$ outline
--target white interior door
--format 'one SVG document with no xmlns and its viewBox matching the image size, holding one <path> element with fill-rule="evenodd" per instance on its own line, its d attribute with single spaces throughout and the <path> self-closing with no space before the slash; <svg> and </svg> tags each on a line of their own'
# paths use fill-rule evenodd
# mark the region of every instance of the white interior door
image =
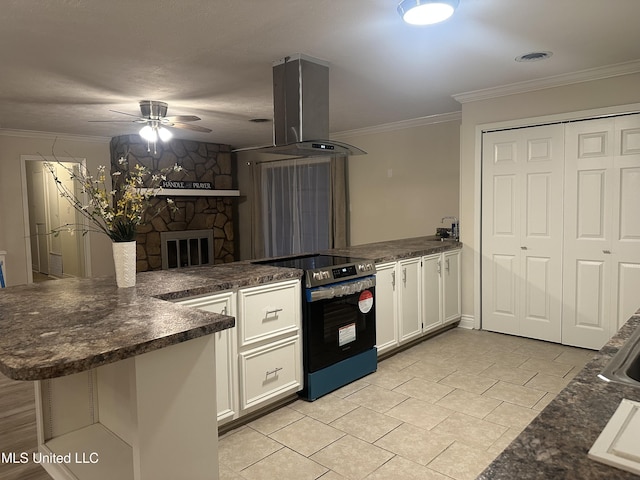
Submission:
<svg viewBox="0 0 640 480">
<path fill-rule="evenodd" d="M 487 133 L 483 135 L 482 254 L 482 325 L 484 329 L 556 342 L 561 341 L 562 285 L 562 201 L 564 145 L 562 124 Z"/>
<path fill-rule="evenodd" d="M 637 210 L 640 205 L 640 114 L 574 123 L 567 126 L 566 191 L 564 286 L 563 327 L 563 343 L 597 349 L 601 348 L 638 307 L 638 292 L 640 288 L 640 215 Z"/>
<path fill-rule="evenodd" d="M 611 259 L 613 263 L 612 294 L 612 321 L 610 327 L 610 337 L 635 313 L 640 306 L 639 294 L 640 290 L 640 114 L 615 118 L 616 147 L 614 157 L 613 173 L 614 181 L 613 205 L 614 213 L 612 221 L 614 232 L 612 238 Z"/>
</svg>

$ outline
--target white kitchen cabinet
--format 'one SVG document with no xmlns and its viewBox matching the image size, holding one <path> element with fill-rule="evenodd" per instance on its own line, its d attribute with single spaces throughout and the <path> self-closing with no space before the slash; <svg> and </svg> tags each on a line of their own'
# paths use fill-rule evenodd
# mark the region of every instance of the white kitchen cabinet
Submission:
<svg viewBox="0 0 640 480">
<path fill-rule="evenodd" d="M 300 282 L 295 280 L 240 289 L 238 295 L 238 314 L 243 321 L 238 324 L 239 345 L 244 347 L 256 344 L 285 334 L 297 334 L 300 328 L 301 307 L 300 302 Z"/>
<path fill-rule="evenodd" d="M 442 291 L 443 323 L 447 324 L 461 319 L 461 279 L 460 275 L 461 261 L 460 263 L 461 249 L 442 252 L 442 280 L 443 286 Z"/>
<path fill-rule="evenodd" d="M 218 425 L 223 425 L 245 414 L 298 391 L 302 388 L 301 321 L 301 293 L 299 280 L 288 280 L 283 282 L 261 285 L 179 301 L 183 305 L 236 317 L 236 327 L 215 334 L 216 342 L 216 373 Z"/>
<path fill-rule="evenodd" d="M 301 319 L 301 288 L 299 279 L 245 288 L 238 290 L 238 345 L 240 416 L 248 413 L 298 391 L 302 388 Z"/>
<path fill-rule="evenodd" d="M 215 338 L 216 370 L 217 410 L 218 425 L 222 425 L 238 417 L 238 373 L 237 350 L 237 319 L 236 326 L 213 334 Z M 188 299 L 176 303 L 212 312 L 232 316 L 236 316 L 236 294 L 230 290 L 223 293 Z"/>
<path fill-rule="evenodd" d="M 398 261 L 398 296 L 399 340 L 400 344 L 405 343 L 421 335 L 422 333 L 422 319 L 421 308 L 422 290 L 421 257 L 412 258 Z"/>
<path fill-rule="evenodd" d="M 378 356 L 397 347 L 398 345 L 398 330 L 397 307 L 396 284 L 396 262 L 392 262 L 376 265 L 376 293 L 375 297 L 376 317 L 376 345 Z"/>
<path fill-rule="evenodd" d="M 460 258 L 461 250 L 457 249 L 422 257 L 422 283 L 423 287 L 422 296 L 423 328 L 423 334 L 450 323 L 459 320 L 461 316 L 460 273 Z"/>
<path fill-rule="evenodd" d="M 296 392 L 301 388 L 301 364 L 300 337 L 296 335 L 252 349 L 240 352 L 241 406 L 242 411 L 249 411 L 257 407 L 262 406 L 284 395 Z"/>
<path fill-rule="evenodd" d="M 460 248 L 441 253 L 380 264 L 376 265 L 376 344 L 378 355 L 390 352 L 402 345 L 419 338 L 424 334 L 460 319 L 461 315 L 460 272 Z"/>
<path fill-rule="evenodd" d="M 423 331 L 427 332 L 439 327 L 443 324 L 442 307 L 442 292 L 443 288 L 442 275 L 442 254 L 438 253 L 422 257 L 423 287 L 423 300 L 422 304 L 423 314 Z"/>
</svg>

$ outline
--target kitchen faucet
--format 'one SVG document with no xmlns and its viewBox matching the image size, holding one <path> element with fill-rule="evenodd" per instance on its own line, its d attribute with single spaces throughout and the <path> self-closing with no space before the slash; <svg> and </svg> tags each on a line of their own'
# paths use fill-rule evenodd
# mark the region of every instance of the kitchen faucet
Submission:
<svg viewBox="0 0 640 480">
<path fill-rule="evenodd" d="M 441 224 L 442 222 L 443 224 L 446 219 L 450 219 L 454 221 L 453 222 L 451 228 L 451 235 L 455 241 L 459 241 L 459 221 L 457 217 L 453 216 L 446 216 L 441 219 Z"/>
</svg>

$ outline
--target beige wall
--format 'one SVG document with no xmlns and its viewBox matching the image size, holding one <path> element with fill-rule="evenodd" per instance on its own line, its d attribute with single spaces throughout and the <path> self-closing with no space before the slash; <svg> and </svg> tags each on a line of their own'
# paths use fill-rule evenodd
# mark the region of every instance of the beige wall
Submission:
<svg viewBox="0 0 640 480">
<path fill-rule="evenodd" d="M 21 167 L 21 155 L 50 156 L 55 140 L 55 155 L 61 157 L 86 158 L 88 168 L 94 173 L 98 165 L 110 165 L 109 139 L 61 137 L 57 139 L 55 135 L 34 134 L 30 136 L 0 131 L 0 250 L 7 250 L 6 266 L 7 285 L 26 284 L 30 267 L 27 263 L 27 243 L 25 239 L 25 213 L 23 205 L 23 181 Z M 113 275 L 113 262 L 111 258 L 110 241 L 105 235 L 90 235 L 91 267 L 92 276 Z"/>
<path fill-rule="evenodd" d="M 640 73 L 598 80 L 478 101 L 463 104 L 462 113 L 460 175 L 460 202 L 461 240 L 464 244 L 462 260 L 462 314 L 477 319 L 480 315 L 475 310 L 477 302 L 474 293 L 474 281 L 478 274 L 474 260 L 477 244 L 474 223 L 474 215 L 478 193 L 476 165 L 477 126 L 490 123 L 557 115 L 616 106 L 628 105 L 640 102 Z M 579 114 L 573 116 L 577 118 L 583 116 Z"/>
<path fill-rule="evenodd" d="M 444 216 L 459 216 L 459 134 L 460 122 L 456 120 L 413 127 L 392 131 L 346 136 L 340 136 L 339 140 L 356 146 L 367 151 L 367 155 L 349 157 L 348 176 L 350 228 L 350 244 L 354 245 L 427 235 L 434 235 Z"/>
<path fill-rule="evenodd" d="M 367 155 L 350 157 L 348 163 L 348 193 L 350 201 L 350 244 L 355 245 L 380 241 L 434 234 L 443 216 L 451 215 L 458 216 L 459 194 L 459 135 L 460 121 L 456 120 L 387 131 L 382 127 L 376 128 L 376 133 L 356 133 L 339 135 L 339 140 L 354 145 L 367 151 Z M 248 163 L 264 160 L 264 156 L 244 152 L 237 155 L 239 187 L 240 191 L 238 227 L 240 259 L 249 259 L 251 250 L 251 169 Z"/>
</svg>

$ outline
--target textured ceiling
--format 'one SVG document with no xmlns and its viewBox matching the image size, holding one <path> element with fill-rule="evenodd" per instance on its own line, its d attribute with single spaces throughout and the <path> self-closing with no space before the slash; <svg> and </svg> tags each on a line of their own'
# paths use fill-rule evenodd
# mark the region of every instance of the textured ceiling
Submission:
<svg viewBox="0 0 640 480">
<path fill-rule="evenodd" d="M 420 27 L 405 26 L 396 12 L 395 0 L 3 0 L 0 12 L 0 128 L 110 137 L 137 132 L 139 126 L 111 109 L 138 115 L 138 101 L 147 99 L 169 102 L 169 115 L 194 114 L 202 118 L 198 124 L 214 130 L 209 134 L 175 130 L 176 137 L 244 146 L 271 144 L 271 123 L 251 124 L 250 118 L 272 118 L 271 62 L 299 52 L 330 62 L 330 131 L 337 132 L 461 110 L 453 94 L 640 60 L 640 0 L 462 0 L 453 18 L 439 25 Z M 552 51 L 554 56 L 545 61 L 518 64 L 513 58 L 532 51 Z M 88 120 L 126 120 L 122 122 L 92 123 Z"/>
</svg>

